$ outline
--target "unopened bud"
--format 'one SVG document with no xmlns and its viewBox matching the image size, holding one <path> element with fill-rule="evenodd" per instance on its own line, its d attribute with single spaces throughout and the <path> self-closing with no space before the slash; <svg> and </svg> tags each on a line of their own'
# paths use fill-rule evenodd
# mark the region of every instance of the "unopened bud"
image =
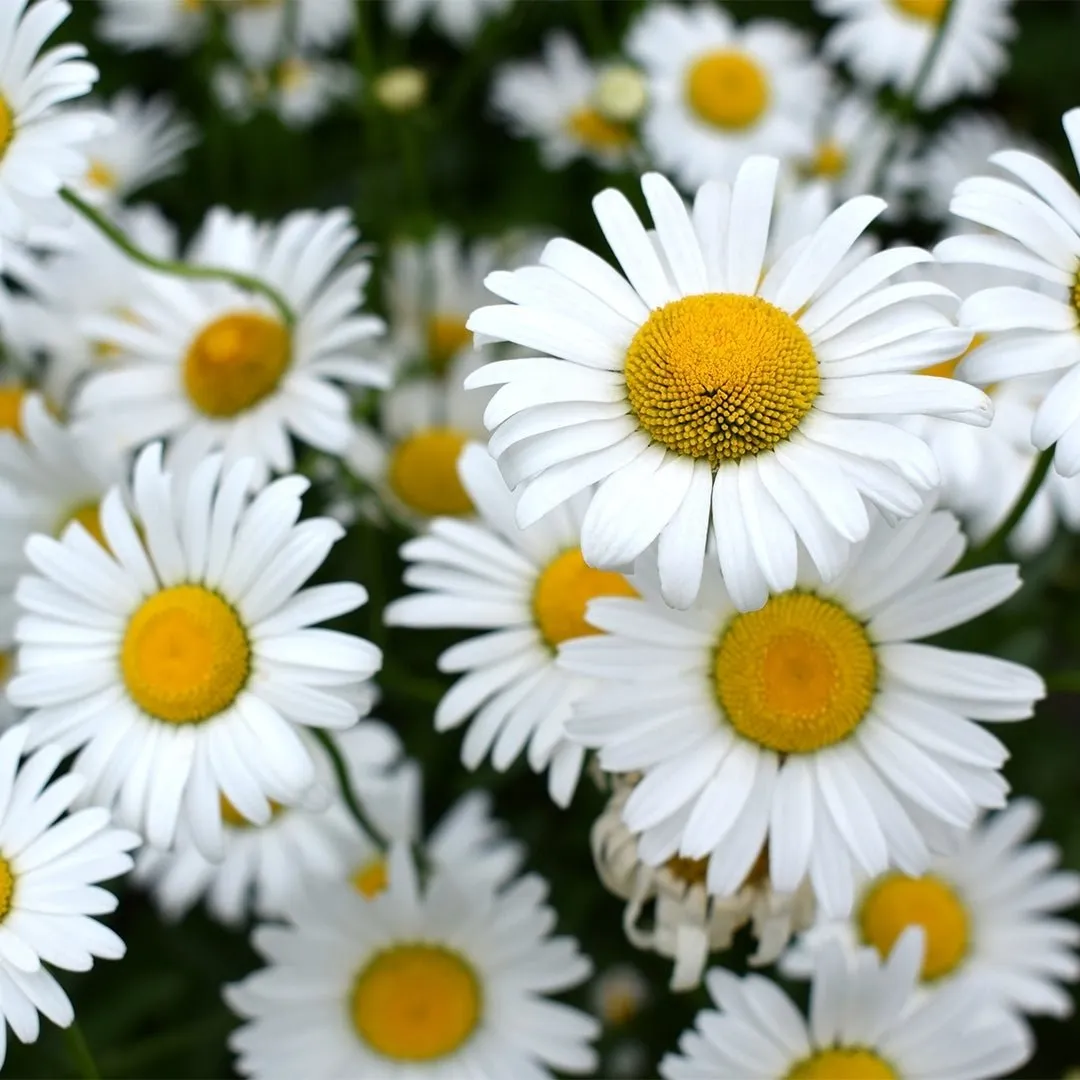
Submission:
<svg viewBox="0 0 1080 1080">
<path fill-rule="evenodd" d="M 594 102 L 599 112 L 610 120 L 626 123 L 636 120 L 644 109 L 647 99 L 647 82 L 641 71 L 628 64 L 614 64 L 603 69 L 599 74 L 594 94 Z"/>
<path fill-rule="evenodd" d="M 421 106 L 426 100 L 428 85 L 427 74 L 418 68 L 410 66 L 403 66 L 388 70 L 375 80 L 373 89 L 375 97 L 386 110 L 397 113 L 409 112 Z"/>
</svg>

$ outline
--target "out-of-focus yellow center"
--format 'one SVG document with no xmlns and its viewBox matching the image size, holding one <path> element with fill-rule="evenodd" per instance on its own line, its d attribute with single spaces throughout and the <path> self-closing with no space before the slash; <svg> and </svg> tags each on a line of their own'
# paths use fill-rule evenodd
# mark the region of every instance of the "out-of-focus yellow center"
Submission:
<svg viewBox="0 0 1080 1080">
<path fill-rule="evenodd" d="M 71 509 L 61 522 L 55 533 L 58 537 L 71 522 L 78 522 L 103 548 L 109 549 L 102 527 L 100 517 L 100 502 L 95 501 L 81 504 Z"/>
<path fill-rule="evenodd" d="M 533 612 L 538 627 L 546 643 L 553 649 L 565 640 L 601 633 L 585 620 L 586 608 L 590 600 L 602 596 L 637 596 L 636 592 L 623 575 L 612 571 L 598 570 L 586 565 L 579 548 L 573 548 L 563 552 L 550 562 L 538 577 L 533 595 Z"/>
<path fill-rule="evenodd" d="M 945 378 L 951 378 L 955 376 L 956 369 L 962 361 L 986 341 L 985 335 L 975 334 L 966 349 L 955 357 L 920 369 L 919 374 Z"/>
<path fill-rule="evenodd" d="M 6 918 L 13 906 L 16 877 L 12 867 L 7 858 L 0 856 L 0 923 Z"/>
<path fill-rule="evenodd" d="M 235 312 L 216 319 L 201 330 L 187 350 L 183 364 L 183 378 L 186 392 L 197 409 L 208 416 L 224 418 L 232 417 L 252 407 L 275 391 L 292 358 L 289 330 L 277 319 L 255 312 Z"/>
<path fill-rule="evenodd" d="M 253 823 L 240 812 L 228 798 L 221 794 L 219 798 L 220 812 L 223 822 L 236 829 L 245 829 L 253 827 Z M 276 818 L 285 808 L 279 803 L 274 800 L 269 800 L 271 819 Z"/>
<path fill-rule="evenodd" d="M 689 886 L 704 885 L 707 879 L 708 863 L 708 858 L 692 859 L 681 856 L 672 856 L 664 865 L 667 870 L 680 881 Z"/>
<path fill-rule="evenodd" d="M 877 669 L 875 654 L 862 624 L 836 603 L 808 593 L 794 591 L 772 596 L 761 610 L 735 615 L 724 632 L 716 652 L 714 671 L 716 694 L 729 721 L 742 736 L 780 753 L 810 753 L 845 739 L 863 719 L 874 697 Z"/>
<path fill-rule="evenodd" d="M 367 899 L 371 899 L 385 891 L 389 883 L 388 874 L 388 866 L 386 858 L 382 856 L 378 856 L 365 863 L 355 871 L 350 880 L 356 889 Z"/>
<path fill-rule="evenodd" d="M 626 148 L 633 143 L 633 135 L 626 125 L 609 119 L 594 108 L 586 106 L 576 110 L 567 118 L 566 126 L 569 133 L 588 148 L 602 150 Z"/>
<path fill-rule="evenodd" d="M 887 1062 L 869 1049 L 824 1049 L 798 1063 L 788 1072 L 785 1080 L 899 1080 L 899 1075 Z"/>
<path fill-rule="evenodd" d="M 290 57 L 280 62 L 276 70 L 277 82 L 280 87 L 287 91 L 295 91 L 301 88 L 309 82 L 312 76 L 312 70 L 311 65 L 295 57 Z"/>
<path fill-rule="evenodd" d="M 721 129 L 736 131 L 750 127 L 760 118 L 769 104 L 770 92 L 767 76 L 757 61 L 745 53 L 735 50 L 720 50 L 703 55 L 691 66 L 686 83 L 686 94 L 689 105 L 702 120 Z"/>
<path fill-rule="evenodd" d="M 28 392 L 27 387 L 17 384 L 0 385 L 0 430 L 8 430 L 21 437 L 24 435 L 21 416 L 22 406 Z"/>
<path fill-rule="evenodd" d="M 907 16 L 934 24 L 939 23 L 943 17 L 947 0 L 892 0 L 894 6 Z"/>
<path fill-rule="evenodd" d="M 375 955 L 356 979 L 351 1002 L 352 1016 L 357 1034 L 376 1053 L 393 1060 L 405 1062 L 429 1062 L 452 1054 L 472 1036 L 480 1021 L 482 1004 L 481 985 L 472 967 L 460 955 L 442 947 L 423 943 L 400 944 Z"/>
<path fill-rule="evenodd" d="M 211 718 L 232 704 L 248 680 L 252 655 L 247 634 L 235 610 L 217 594 L 199 585 L 179 585 L 153 594 L 137 609 L 128 622 L 121 649 L 121 668 L 126 688 L 137 705 L 151 717 L 174 724 L 198 723 Z"/>
<path fill-rule="evenodd" d="M 0 160 L 15 136 L 15 119 L 10 106 L 4 96 L 0 93 Z"/>
<path fill-rule="evenodd" d="M 808 175 L 830 179 L 835 179 L 843 175 L 848 165 L 848 154 L 836 141 L 828 140 L 819 145 L 807 169 Z"/>
<path fill-rule="evenodd" d="M 923 980 L 932 980 L 951 973 L 962 961 L 967 952 L 970 935 L 969 917 L 962 899 L 948 882 L 932 875 L 913 878 L 898 872 L 885 875 L 872 885 L 859 910 L 858 923 L 863 941 L 876 949 L 883 959 L 887 957 L 904 930 L 911 926 L 921 926 L 925 934 L 925 949 L 922 971 Z"/>
<path fill-rule="evenodd" d="M 642 428 L 656 441 L 678 453 L 719 463 L 770 449 L 795 430 L 816 399 L 820 382 L 817 358 L 809 338 L 792 317 L 766 301 L 748 295 L 715 293 L 683 297 L 653 311 L 634 336 L 626 355 L 625 376 L 629 402 Z"/>
<path fill-rule="evenodd" d="M 97 159 L 91 159 L 84 179 L 87 184 L 104 191 L 110 192 L 116 189 L 118 177 L 111 167 Z"/>
<path fill-rule="evenodd" d="M 427 357 L 429 365 L 438 373 L 442 373 L 456 354 L 463 348 L 471 343 L 473 335 L 467 328 L 465 318 L 455 314 L 434 314 L 427 321 L 426 339 Z"/>
<path fill-rule="evenodd" d="M 458 475 L 457 463 L 469 437 L 466 432 L 448 427 L 432 427 L 417 431 L 400 442 L 391 453 L 388 471 L 388 478 L 391 489 L 406 506 L 419 513 L 430 516 L 458 516 L 472 513 L 473 505 Z"/>
<path fill-rule="evenodd" d="M 14 670 L 14 654 L 11 650 L 6 652 L 0 652 L 0 686 L 4 685 L 10 678 Z"/>
</svg>

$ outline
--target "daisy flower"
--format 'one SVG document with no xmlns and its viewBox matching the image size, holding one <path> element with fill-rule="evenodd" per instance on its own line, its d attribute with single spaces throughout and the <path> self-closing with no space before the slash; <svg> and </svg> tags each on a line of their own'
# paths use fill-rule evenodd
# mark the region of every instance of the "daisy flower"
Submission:
<svg viewBox="0 0 1080 1080">
<path fill-rule="evenodd" d="M 634 784 L 616 777 L 615 790 L 604 811 L 592 828 L 591 843 L 594 861 L 601 882 L 613 894 L 628 901 L 623 913 L 623 929 L 634 946 L 675 960 L 670 986 L 677 992 L 699 986 L 710 953 L 729 948 L 738 929 L 750 923 L 758 943 L 750 964 L 771 964 L 786 948 L 792 933 L 810 926 L 814 913 L 813 896 L 805 882 L 791 895 L 775 892 L 769 880 L 767 859 L 761 854 L 734 894 L 727 897 L 712 896 L 707 892 L 708 860 L 673 856 L 657 867 L 644 862 L 637 838 L 623 823 L 623 810 Z"/>
<path fill-rule="evenodd" d="M 663 605 L 654 582 L 641 573 L 632 579 L 640 598 L 593 600 L 587 618 L 603 635 L 563 644 L 558 664 L 569 672 L 599 680 L 568 725 L 568 735 L 600 750 L 599 765 L 607 771 L 644 773 L 624 806 L 623 821 L 640 839 L 648 863 L 659 866 L 671 857 L 709 858 L 706 882 L 709 893 L 732 896 L 768 842 L 769 875 L 775 890 L 793 892 L 808 872 L 817 900 L 828 912 L 843 915 L 852 907 L 856 868 L 875 875 L 893 867 L 921 874 L 944 827 L 971 827 L 980 808 L 1002 806 L 1008 787 L 999 770 L 1008 755 L 1004 746 L 973 720 L 1007 721 L 1027 718 L 1045 691 L 1037 673 L 1009 661 L 917 643 L 919 639 L 962 624 L 1003 602 L 1021 586 L 1016 566 L 991 566 L 947 576 L 965 548 L 957 519 L 939 510 L 891 527 L 878 518 L 866 540 L 854 547 L 848 568 L 829 585 L 806 566 L 795 589 L 772 595 L 760 610 L 740 614 L 715 575 L 709 575 L 695 608 L 681 613 Z"/>
<path fill-rule="evenodd" d="M 839 941 L 848 952 L 871 946 L 884 959 L 907 927 L 920 926 L 926 939 L 919 980 L 927 989 L 967 977 L 998 1004 L 1018 1013 L 1071 1016 L 1073 1001 L 1060 982 L 1080 979 L 1080 961 L 1075 950 L 1080 941 L 1080 925 L 1055 915 L 1080 901 L 1080 873 L 1055 869 L 1061 853 L 1047 842 L 1027 843 L 1041 818 L 1037 803 L 1024 799 L 983 820 L 971 832 L 958 836 L 955 852 L 935 859 L 925 875 L 915 876 L 891 872 L 863 883 L 853 916 L 846 923 L 826 922 L 808 932 L 784 962 L 785 972 L 804 976 L 813 965 L 813 955 L 829 942 Z"/>
<path fill-rule="evenodd" d="M 814 969 L 808 1019 L 776 984 L 758 974 L 740 978 L 723 969 L 711 970 L 706 983 L 716 1008 L 700 1013 L 694 1030 L 685 1032 L 679 1043 L 681 1053 L 664 1056 L 659 1071 L 664 1080 L 826 1080 L 843 1076 L 865 1080 L 980 1080 L 1007 1075 L 1031 1057 L 1032 1039 L 1020 1023 L 1005 1014 L 979 1007 L 985 999 L 979 987 L 967 981 L 934 991 L 919 1004 L 912 1001 L 924 947 L 919 930 L 908 930 L 884 963 L 872 950 L 860 950 L 849 964 L 837 944 L 822 951 Z"/>
<path fill-rule="evenodd" d="M 549 242 L 538 265 L 487 277 L 488 289 L 511 302 L 474 311 L 468 325 L 480 335 L 538 349 L 546 356 L 490 363 L 466 381 L 467 387 L 501 385 L 484 413 L 495 454 L 509 483 L 520 491 L 516 517 L 523 527 L 598 481 L 582 526 L 581 547 L 587 564 L 608 570 L 629 564 L 656 540 L 664 600 L 676 607 L 689 606 L 698 590 L 710 531 L 727 589 L 737 607 L 748 611 L 795 584 L 800 544 L 826 578 L 835 577 L 847 560 L 848 547 L 869 530 L 868 502 L 897 518 L 914 515 L 939 477 L 926 444 L 890 423 L 899 415 L 941 415 L 986 425 L 992 408 L 984 393 L 954 380 L 935 381 L 910 373 L 959 353 L 971 339 L 926 299 L 948 294 L 938 283 L 885 284 L 898 271 L 933 258 L 918 248 L 895 248 L 858 260 L 837 280 L 833 275 L 885 202 L 865 195 L 845 203 L 763 274 L 778 161 L 755 156 L 742 165 L 733 188 L 710 182 L 699 190 L 691 215 L 670 182 L 648 173 L 641 182 L 655 224 L 656 244 L 622 193 L 609 189 L 593 199 L 595 214 L 626 276 L 568 239 Z"/>
<path fill-rule="evenodd" d="M 176 113 L 168 100 L 161 96 L 144 100 L 132 91 L 121 91 L 111 99 L 104 114 L 113 122 L 108 132 L 94 139 L 89 148 L 89 162 L 85 174 L 72 185 L 79 194 L 92 203 L 109 204 L 124 201 L 141 188 L 181 171 L 183 154 L 199 140 L 194 124 Z"/>
<path fill-rule="evenodd" d="M 76 422 L 128 451 L 154 438 L 167 438 L 171 459 L 189 468 L 213 449 L 223 448 L 228 464 L 246 455 L 257 459 L 256 484 L 270 472 L 287 473 L 295 463 L 289 436 L 334 455 L 344 452 L 352 431 L 349 396 L 335 382 L 369 387 L 386 383 L 380 366 L 356 354 L 382 328 L 381 320 L 355 310 L 371 268 L 367 262 L 349 255 L 358 237 L 346 211 L 296 211 L 272 227 L 219 208 L 211 211 L 186 255 L 191 264 L 223 266 L 258 276 L 280 291 L 297 316 L 290 328 L 264 297 L 251 294 L 226 281 L 198 281 L 148 272 L 139 278 L 143 285 L 126 306 L 126 317 L 103 318 L 96 324 L 100 335 L 129 353 L 111 371 L 97 372 L 80 387 L 73 409 Z"/>
<path fill-rule="evenodd" d="M 424 592 L 389 603 L 383 615 L 388 626 L 465 628 L 488 631 L 447 649 L 438 660 L 439 670 L 462 675 L 435 708 L 435 728 L 444 732 L 472 720 L 462 745 L 462 762 L 472 770 L 490 753 L 493 766 L 503 772 L 525 749 L 530 767 L 537 772 L 548 770 L 549 793 L 560 807 L 570 803 L 585 758 L 582 745 L 567 740 L 564 727 L 574 701 L 587 691 L 590 681 L 560 670 L 555 661 L 556 650 L 568 639 L 595 632 L 583 618 L 587 601 L 601 595 L 633 596 L 633 590 L 621 574 L 593 569 L 584 562 L 578 543 L 583 500 L 578 497 L 523 531 L 514 524 L 514 501 L 485 448 L 474 444 L 467 447 L 459 459 L 460 480 L 481 520 L 469 523 L 445 517 L 432 520 L 426 534 L 403 545 L 401 555 L 409 563 L 402 580 Z"/>
<path fill-rule="evenodd" d="M 541 160 L 547 169 L 560 169 L 576 158 L 583 157 L 603 167 L 615 169 L 625 166 L 636 142 L 633 131 L 628 125 L 605 114 L 598 105 L 599 73 L 568 34 L 558 31 L 545 39 L 543 60 L 506 63 L 496 72 L 492 90 L 492 103 L 517 136 L 539 140 Z"/>
<path fill-rule="evenodd" d="M 97 34 L 104 41 L 118 48 L 133 51 L 154 48 L 162 48 L 175 53 L 189 52 L 203 40 L 209 20 L 208 8 L 199 0 L 101 0 L 103 11 L 96 27 Z"/>
<path fill-rule="evenodd" d="M 134 468 L 131 515 L 115 487 L 101 501 L 99 519 L 107 550 L 73 523 L 58 540 L 38 534 L 26 543 L 26 555 L 39 574 L 19 581 L 18 672 L 7 688 L 12 703 L 30 709 L 31 745 L 54 743 L 66 753 L 78 750 L 72 768 L 87 779 L 89 799 L 117 808 L 118 816 L 157 847 L 170 847 L 182 816 L 201 852 L 214 859 L 223 854 L 221 796 L 253 823 L 264 826 L 272 817 L 272 801 L 287 806 L 301 802 L 316 777 L 313 758 L 297 733 L 297 725 L 345 730 L 372 704 L 371 677 L 381 664 L 380 651 L 365 640 L 312 625 L 357 609 L 367 598 L 360 584 L 340 583 L 301 589 L 344 530 L 324 517 L 297 523 L 308 482 L 300 476 L 284 477 L 248 498 L 254 464 L 249 459 L 223 471 L 220 454 L 206 458 L 186 480 L 162 470 L 160 443 L 142 452 Z"/>
<path fill-rule="evenodd" d="M 911 92 L 937 33 L 944 35 L 933 65 L 922 86 L 916 104 L 923 109 L 934 109 L 964 94 L 988 95 L 1008 65 L 1008 45 L 1018 29 L 1011 13 L 1012 0 L 814 0 L 819 13 L 841 20 L 828 33 L 822 46 L 826 58 L 845 62 L 857 80 L 871 87 L 890 85 L 902 94 Z"/>
<path fill-rule="evenodd" d="M 780 21 L 758 20 L 741 27 L 720 6 L 700 3 L 687 9 L 663 3 L 648 6 L 630 27 L 625 45 L 628 55 L 643 67 L 648 80 L 650 102 L 641 126 L 641 139 L 652 158 L 689 190 L 710 179 L 731 180 L 743 159 L 753 153 L 808 156 L 813 150 L 813 125 L 827 94 L 827 70 L 811 56 L 806 36 Z"/>
<path fill-rule="evenodd" d="M 510 6 L 513 0 L 386 0 L 386 16 L 390 25 L 400 33 L 411 34 L 416 30 L 422 20 L 428 16 L 433 27 L 462 48 L 473 40 L 484 23 Z"/>
<path fill-rule="evenodd" d="M 987 339 L 983 345 L 960 365 L 957 375 L 981 385 L 1021 376 L 1063 372 L 1036 411 L 1031 430 L 1032 443 L 1042 451 L 1056 444 L 1054 460 L 1056 471 L 1067 478 L 1080 474 L 1080 405 L 1076 391 L 1080 377 L 1080 195 L 1056 169 L 1027 152 L 1012 150 L 994 154 L 992 163 L 1021 180 L 1021 184 L 986 176 L 971 177 L 958 185 L 950 208 L 954 214 L 984 228 L 982 234 L 953 236 L 941 242 L 934 251 L 940 260 L 997 267 L 1011 271 L 1015 284 L 983 289 L 966 298 L 958 313 L 962 323 Z M 1074 158 L 1080 161 L 1080 109 L 1073 109 L 1062 118 Z M 1031 275 L 1041 279 L 1037 288 L 1028 287 Z"/>
<path fill-rule="evenodd" d="M 116 909 L 116 897 L 97 883 L 124 874 L 133 864 L 128 852 L 139 844 L 138 835 L 110 827 L 109 812 L 97 806 L 64 815 L 81 792 L 83 780 L 70 774 L 49 782 L 64 754 L 55 745 L 40 749 L 19 765 L 27 734 L 26 725 L 18 725 L 0 736 L 0 926 L 3 932 L 3 951 L 0 960 L 0 1067 L 6 1055 L 7 1026 L 22 1043 L 34 1043 L 39 1036 L 39 1013 L 61 1027 L 69 1027 L 75 1016 L 69 999 L 46 965 L 70 971 L 89 971 L 95 958 L 116 960 L 124 956 L 125 944 L 114 932 L 93 918 Z"/>
<path fill-rule="evenodd" d="M 31 226 L 39 223 L 52 224 L 65 219 L 65 211 L 57 196 L 61 186 L 83 175 L 87 166 L 85 144 L 108 126 L 101 114 L 83 110 L 62 110 L 58 105 L 87 94 L 98 77 L 98 68 L 83 59 L 87 49 L 75 43 L 62 44 L 38 55 L 48 39 L 70 14 L 71 6 L 64 0 L 39 0 L 27 7 L 27 0 L 8 0 L 0 12 L 0 238 L 24 240 Z"/>
<path fill-rule="evenodd" d="M 467 1076 L 482 1080 L 589 1073 L 596 1067 L 596 1055 L 590 1044 L 600 1029 L 595 1019 L 547 996 L 577 986 L 587 978 L 592 967 L 572 939 L 549 936 L 556 916 L 544 902 L 548 887 L 537 875 L 526 875 L 498 891 L 470 876 L 466 868 L 434 868 L 423 889 L 407 851 L 398 845 L 391 851 L 388 888 L 370 900 L 351 889 L 312 891 L 287 926 L 257 928 L 252 941 L 268 966 L 225 990 L 226 1001 L 247 1022 L 230 1037 L 240 1075 L 261 1078 L 372 1076 L 390 1074 L 403 1080 Z"/>
</svg>

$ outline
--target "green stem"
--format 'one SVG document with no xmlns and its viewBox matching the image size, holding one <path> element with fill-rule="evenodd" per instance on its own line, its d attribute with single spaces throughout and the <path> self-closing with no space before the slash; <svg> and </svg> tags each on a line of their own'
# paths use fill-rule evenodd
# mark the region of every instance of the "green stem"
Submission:
<svg viewBox="0 0 1080 1080">
<path fill-rule="evenodd" d="M 66 187 L 61 189 L 61 198 L 94 226 L 134 261 L 153 270 L 179 277 L 200 280 L 224 280 L 246 290 L 263 296 L 273 305 L 286 325 L 291 328 L 295 323 L 295 315 L 285 298 L 273 287 L 257 277 L 220 267 L 195 266 L 176 261 L 157 258 L 136 247 L 122 230 L 97 209 L 82 199 L 77 193 Z"/>
<path fill-rule="evenodd" d="M 354 790 L 345 761 L 338 747 L 331 736 L 324 729 L 314 728 L 313 733 L 325 750 L 330 759 L 340 793 L 349 811 L 365 835 L 384 853 L 389 849 L 389 842 L 380 829 L 376 827 L 368 816 Z"/>
<path fill-rule="evenodd" d="M 70 1026 L 64 1030 L 64 1034 L 70 1056 L 78 1071 L 78 1075 L 88 1080 L 100 1080 L 101 1074 L 97 1067 L 84 1035 L 77 1021 L 73 1020 Z"/>
</svg>

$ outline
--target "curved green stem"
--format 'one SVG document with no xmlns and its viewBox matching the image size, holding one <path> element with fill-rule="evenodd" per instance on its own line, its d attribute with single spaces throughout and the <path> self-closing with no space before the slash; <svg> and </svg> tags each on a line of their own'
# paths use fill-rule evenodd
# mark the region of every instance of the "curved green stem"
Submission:
<svg viewBox="0 0 1080 1080">
<path fill-rule="evenodd" d="M 78 1071 L 79 1075 L 87 1080 L 100 1080 L 101 1075 L 78 1022 L 73 1020 L 71 1024 L 64 1030 L 64 1034 L 70 1056 Z"/>
<path fill-rule="evenodd" d="M 257 277 L 222 267 L 195 266 L 176 261 L 157 258 L 136 247 L 122 230 L 105 215 L 80 197 L 77 193 L 66 187 L 60 190 L 61 198 L 92 224 L 115 245 L 136 262 L 151 269 L 170 275 L 192 279 L 228 281 L 239 287 L 263 296 L 272 304 L 285 324 L 291 328 L 296 322 L 295 314 L 283 296 L 273 287 Z"/>
<path fill-rule="evenodd" d="M 329 756 L 331 764 L 340 793 L 350 813 L 362 831 L 383 853 L 389 849 L 389 841 L 371 820 L 353 788 L 346 764 L 338 747 L 331 736 L 324 729 L 314 728 L 313 733 Z"/>
</svg>

